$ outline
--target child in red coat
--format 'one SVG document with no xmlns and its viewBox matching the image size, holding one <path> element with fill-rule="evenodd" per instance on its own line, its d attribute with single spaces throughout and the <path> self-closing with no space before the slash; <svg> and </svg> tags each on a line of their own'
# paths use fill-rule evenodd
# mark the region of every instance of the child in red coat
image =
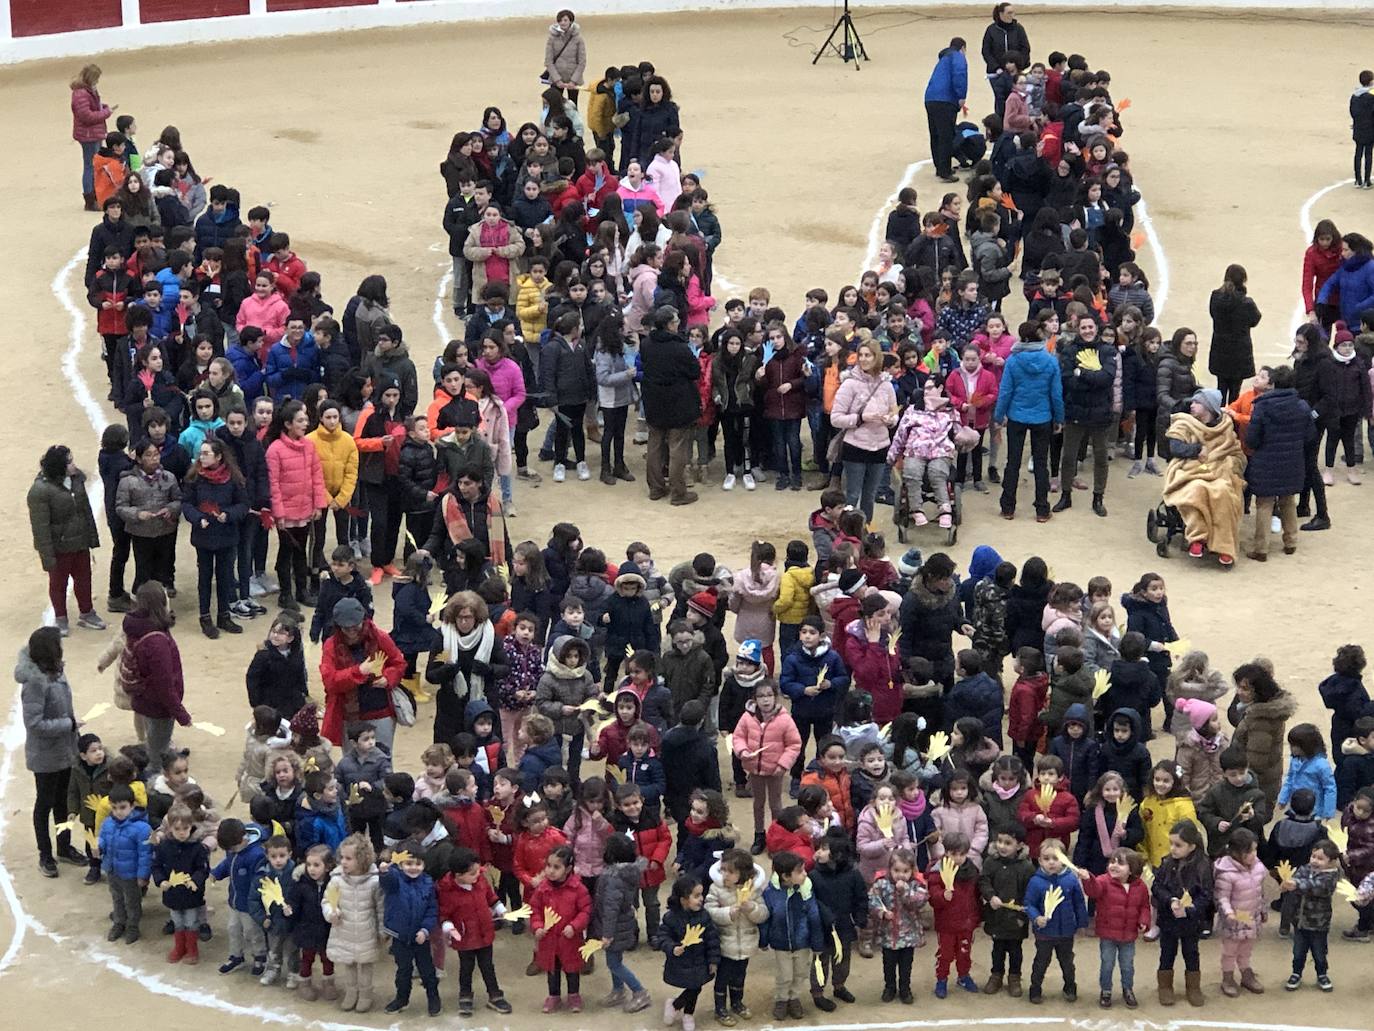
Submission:
<svg viewBox="0 0 1374 1031">
<path fill-rule="evenodd" d="M 543 878 L 548 855 L 556 848 L 568 844 L 567 836 L 560 830 L 551 826 L 547 806 L 541 801 L 524 810 L 520 818 L 523 827 L 516 836 L 514 851 L 514 871 L 522 886 L 525 902 L 529 901 L 533 892 Z"/>
<path fill-rule="evenodd" d="M 615 793 L 615 809 L 610 815 L 610 825 L 615 832 L 629 837 L 634 843 L 638 855 L 645 860 L 646 865 L 640 879 L 640 894 L 645 913 L 645 939 L 651 943 L 656 938 L 661 914 L 659 890 L 666 877 L 665 866 L 672 842 L 671 833 L 657 808 L 646 806 L 639 784 L 627 783 L 619 786 Z"/>
<path fill-rule="evenodd" d="M 1043 727 L 1037 718 L 1048 702 L 1049 679 L 1044 670 L 1044 660 L 1040 650 L 1024 646 L 1017 653 L 1013 667 L 1017 677 L 1011 692 L 1008 707 L 1008 736 L 1013 746 L 1012 751 L 1028 769 L 1032 767 Z"/>
<path fill-rule="evenodd" d="M 929 900 L 934 916 L 934 927 L 938 937 L 935 994 L 937 998 L 946 998 L 948 975 L 952 964 L 956 967 L 959 987 L 970 992 L 978 992 L 979 988 L 971 977 L 971 947 L 973 934 L 981 921 L 979 882 L 980 871 L 969 857 L 970 841 L 964 833 L 955 831 L 943 836 L 944 857 L 930 867 L 927 877 Z M 954 863 L 953 884 L 946 884 L 942 870 L 949 863 Z"/>
<path fill-rule="evenodd" d="M 520 806 L 519 787 L 521 777 L 518 771 L 508 768 L 499 769 L 493 779 L 493 794 L 485 808 L 487 823 L 486 831 L 491 864 L 501 873 L 497 884 L 497 893 L 500 900 L 511 908 L 518 908 L 522 905 L 521 887 L 514 866 L 514 841 L 519 829 L 517 823 Z M 517 921 L 512 929 L 516 934 L 523 931 L 523 922 Z"/>
<path fill-rule="evenodd" d="M 457 846 L 469 848 L 476 853 L 480 861 L 489 863 L 491 856 L 491 842 L 487 832 L 491 824 L 488 813 L 476 800 L 477 782 L 470 770 L 455 766 L 448 771 L 445 778 L 447 797 L 440 805 L 441 818 L 451 838 Z"/>
<path fill-rule="evenodd" d="M 1151 922 L 1150 892 L 1141 877 L 1144 864 L 1144 856 L 1133 848 L 1117 848 L 1109 858 L 1107 873 L 1090 877 L 1085 870 L 1077 870 L 1087 898 L 1095 902 L 1095 919 L 1101 962 L 1099 975 L 1100 1005 L 1104 1008 L 1111 1007 L 1113 967 L 1120 962 L 1123 1000 L 1128 1008 L 1136 1008 L 1137 1002 L 1133 987 L 1135 945 L 1139 934 L 1147 930 Z"/>
<path fill-rule="evenodd" d="M 591 897 L 581 879 L 573 875 L 573 850 L 565 845 L 552 850 L 546 862 L 544 879 L 535 889 L 529 901 L 531 911 L 530 924 L 537 942 L 535 957 L 537 965 L 547 974 L 549 993 L 542 1008 L 543 1013 L 555 1013 L 562 1005 L 560 974 L 566 977 L 568 991 L 567 1008 L 571 1013 L 581 1012 L 580 979 L 583 963 L 580 951 L 592 912 Z"/>
<path fill-rule="evenodd" d="M 1047 838 L 1056 838 L 1067 843 L 1078 828 L 1080 813 L 1077 801 L 1068 789 L 1067 782 L 1061 786 L 1064 770 L 1063 762 L 1055 755 L 1041 755 L 1035 761 L 1036 786 L 1022 797 L 1018 815 L 1026 831 L 1026 845 L 1032 855 L 1038 855 L 1041 846 Z"/>
<path fill-rule="evenodd" d="M 765 837 L 765 845 L 770 858 L 782 852 L 792 852 L 803 860 L 804 868 L 809 872 L 815 863 L 814 841 L 811 832 L 811 819 L 802 807 L 794 805 L 783 809 L 768 828 Z"/>
<path fill-rule="evenodd" d="M 467 1017 L 473 1014 L 473 993 L 472 978 L 474 966 L 480 969 L 488 997 L 487 1008 L 502 1014 L 509 1014 L 512 1010 L 499 985 L 493 962 L 494 917 L 505 914 L 505 907 L 499 903 L 490 882 L 483 876 L 478 854 L 470 848 L 460 847 L 455 849 L 450 861 L 450 871 L 439 880 L 436 890 L 441 928 L 449 944 L 460 953 L 459 977 L 460 985 L 459 1016 Z"/>
</svg>

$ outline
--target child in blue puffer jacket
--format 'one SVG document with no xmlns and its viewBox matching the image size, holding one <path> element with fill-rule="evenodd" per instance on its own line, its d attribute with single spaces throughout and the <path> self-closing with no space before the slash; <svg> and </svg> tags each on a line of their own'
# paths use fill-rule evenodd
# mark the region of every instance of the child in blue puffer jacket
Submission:
<svg viewBox="0 0 1374 1031">
<path fill-rule="evenodd" d="M 339 798 L 340 785 L 331 774 L 320 771 L 313 771 L 305 776 L 304 795 L 298 800 L 295 815 L 296 855 L 302 857 L 314 844 L 325 844 L 335 851 L 349 833 L 343 806 Z"/>
<path fill-rule="evenodd" d="M 149 881 L 152 864 L 151 832 L 143 809 L 135 809 L 132 789 L 126 785 L 114 785 L 109 792 L 110 813 L 101 826 L 98 843 L 102 871 L 108 880 L 113 904 L 110 929 L 106 941 L 114 942 L 122 936 L 128 945 L 140 940 L 139 924 L 142 914 L 142 889 Z"/>
<path fill-rule="evenodd" d="M 794 853 L 783 851 L 773 857 L 773 876 L 762 897 L 769 914 L 759 929 L 761 948 L 773 950 L 775 966 L 774 1020 L 803 1017 L 801 993 L 810 989 L 810 976 L 813 960 L 825 945 L 819 908 L 802 858 Z"/>
<path fill-rule="evenodd" d="M 294 991 L 297 981 L 296 966 L 290 953 L 295 949 L 287 947 L 290 923 L 285 907 L 292 888 L 295 865 L 292 859 L 292 844 L 289 838 L 275 835 L 266 842 L 265 851 L 267 859 L 251 901 L 254 917 L 266 932 L 267 946 L 267 959 L 265 969 L 260 978 L 260 984 L 271 985 L 280 978 L 285 966 L 287 973 L 287 987 Z M 269 902 L 262 896 L 262 888 L 270 881 L 275 881 L 281 890 L 282 902 Z"/>
<path fill-rule="evenodd" d="M 1278 806 L 1286 807 L 1295 791 L 1305 788 L 1313 792 L 1316 799 L 1314 814 L 1318 820 L 1325 821 L 1335 816 L 1337 811 L 1335 771 L 1327 755 L 1326 745 L 1320 730 L 1314 724 L 1302 723 L 1288 730 L 1287 739 L 1290 751 L 1290 762 L 1277 801 Z"/>
<path fill-rule="evenodd" d="M 420 980 L 426 991 L 429 1017 L 437 1016 L 441 1011 L 438 982 L 429 941 L 438 928 L 437 899 L 433 880 L 425 872 L 423 845 L 418 839 L 408 839 L 393 852 L 391 863 L 379 863 L 380 885 L 384 898 L 383 933 L 392 940 L 391 951 L 396 962 L 395 997 L 384 1007 L 387 1013 L 397 1013 L 409 1004 L 413 968 L 418 968 Z"/>
<path fill-rule="evenodd" d="M 1065 999 L 1072 1003 L 1077 997 L 1073 945 L 1076 932 L 1089 924 L 1086 900 L 1078 877 L 1066 868 L 1062 858 L 1064 846 L 1057 838 L 1044 841 L 1039 850 L 1039 867 L 1028 884 L 1023 904 L 1034 933 L 1036 947 L 1028 996 L 1030 1002 L 1038 1004 L 1043 1001 L 1043 982 L 1052 956 L 1058 959 L 1063 978 Z M 1046 898 L 1052 888 L 1058 888 L 1062 897 L 1050 913 Z"/>
<path fill-rule="evenodd" d="M 219 968 L 220 974 L 228 974 L 243 964 L 246 949 L 251 946 L 254 955 L 253 974 L 260 977 L 265 972 L 266 956 L 266 940 L 260 916 L 255 916 L 254 910 L 261 912 L 258 889 L 266 859 L 265 851 L 260 842 L 261 831 L 256 824 L 247 825 L 237 819 L 225 819 L 219 824 L 216 833 L 217 844 L 228 854 L 212 871 L 211 875 L 216 881 L 228 879 L 229 956 Z"/>
</svg>

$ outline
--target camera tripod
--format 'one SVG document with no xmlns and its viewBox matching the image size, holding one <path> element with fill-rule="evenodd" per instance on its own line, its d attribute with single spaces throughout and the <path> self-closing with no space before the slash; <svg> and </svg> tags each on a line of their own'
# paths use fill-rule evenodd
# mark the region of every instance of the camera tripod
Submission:
<svg viewBox="0 0 1374 1031">
<path fill-rule="evenodd" d="M 848 0 L 844 0 L 843 12 L 827 37 L 813 58 L 813 66 L 830 50 L 844 62 L 854 61 L 856 71 L 860 70 L 859 59 L 870 60 L 850 12 Z"/>
</svg>

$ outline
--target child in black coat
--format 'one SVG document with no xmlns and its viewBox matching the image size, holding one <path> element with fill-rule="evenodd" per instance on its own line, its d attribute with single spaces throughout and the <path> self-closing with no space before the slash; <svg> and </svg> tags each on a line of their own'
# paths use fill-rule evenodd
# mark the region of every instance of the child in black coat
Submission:
<svg viewBox="0 0 1374 1031">
<path fill-rule="evenodd" d="M 346 597 L 359 601 L 370 619 L 373 615 L 372 591 L 368 581 L 357 571 L 355 558 L 350 547 L 346 545 L 339 545 L 330 553 L 329 572 L 321 578 L 317 601 L 312 618 L 309 632 L 312 643 L 317 643 L 332 635 L 334 628 L 332 614 L 336 603 Z"/>
<path fill-rule="evenodd" d="M 646 581 L 637 564 L 627 560 L 619 568 L 615 583 L 615 594 L 608 600 L 602 622 L 606 627 L 605 650 L 605 689 L 609 692 L 614 688 L 619 670 L 627 655 L 634 651 L 645 650 L 658 654 L 661 641 L 660 632 L 649 602 L 644 596 Z"/>
<path fill-rule="evenodd" d="M 1104 730 L 1104 737 L 1099 749 L 1098 773 L 1115 772 L 1122 776 L 1127 794 L 1138 800 L 1143 798 L 1151 777 L 1152 758 L 1140 735 L 1140 719 L 1135 709 L 1121 708 L 1114 711 Z"/>
<path fill-rule="evenodd" d="M 169 963 L 186 962 L 194 965 L 199 962 L 198 948 L 199 912 L 205 904 L 204 888 L 210 872 L 207 849 L 204 843 L 191 837 L 194 824 L 193 814 L 186 808 L 177 806 L 168 814 L 166 824 L 170 831 L 155 848 L 151 870 L 151 879 L 163 892 L 162 901 L 169 911 L 173 928 L 174 944 L 166 957 Z"/>
<path fill-rule="evenodd" d="M 285 914 L 288 918 L 291 940 L 300 953 L 298 995 L 309 1002 L 319 998 L 331 1002 L 340 996 L 333 983 L 333 965 L 325 955 L 331 926 L 322 914 L 322 902 L 334 863 L 332 852 L 327 845 L 319 844 L 308 848 L 303 862 L 305 874 L 294 879 L 287 892 Z M 320 973 L 317 978 L 312 970 L 317 956 L 320 961 Z"/>
<path fill-rule="evenodd" d="M 1119 649 L 1121 658 L 1114 660 L 1110 668 L 1108 690 L 1095 703 L 1098 726 L 1105 726 L 1105 716 L 1120 709 L 1132 709 L 1140 718 L 1140 740 L 1145 743 L 1153 739 L 1151 709 L 1161 701 L 1159 682 L 1146 657 L 1147 642 L 1143 634 L 1136 631 L 1129 631 L 1122 636 Z"/>
<path fill-rule="evenodd" d="M 281 718 L 289 720 L 306 704 L 308 696 L 308 681 L 299 624 L 291 614 L 283 612 L 274 619 L 266 639 L 254 654 L 246 674 L 247 691 L 250 706 L 269 705 Z"/>
<path fill-rule="evenodd" d="M 695 1031 L 694 1013 L 701 989 L 713 978 L 720 961 L 720 940 L 718 930 L 704 909 L 705 892 L 702 881 L 694 876 L 682 875 L 674 882 L 655 945 L 665 956 L 663 982 L 682 991 L 665 1006 L 665 1022 L 671 1024 L 681 1018 L 685 1031 Z M 699 940 L 693 944 L 686 944 L 688 928 L 699 928 Z"/>
<path fill-rule="evenodd" d="M 825 947 L 820 954 L 821 967 L 835 998 L 847 1003 L 855 1002 L 855 996 L 846 988 L 853 948 L 858 936 L 858 929 L 866 927 L 868 922 L 868 888 L 855 862 L 855 847 L 842 827 L 831 827 L 816 844 L 815 864 L 810 873 L 812 889 L 819 906 Z M 825 996 L 825 984 L 820 982 L 813 967 L 811 978 L 811 995 L 818 1010 L 833 1012 L 836 1004 Z M 835 953 L 835 939 L 839 942 L 840 954 Z"/>
</svg>

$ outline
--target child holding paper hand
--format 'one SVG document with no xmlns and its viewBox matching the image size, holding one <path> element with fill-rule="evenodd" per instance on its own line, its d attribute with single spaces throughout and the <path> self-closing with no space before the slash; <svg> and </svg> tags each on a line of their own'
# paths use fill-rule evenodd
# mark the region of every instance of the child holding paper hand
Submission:
<svg viewBox="0 0 1374 1031">
<path fill-rule="evenodd" d="M 484 876 L 478 854 L 469 848 L 459 847 L 451 855 L 448 872 L 437 884 L 438 912 L 445 941 L 459 952 L 459 1017 L 471 1017 L 473 1010 L 473 989 L 472 978 L 474 967 L 480 969 L 488 997 L 487 1008 L 504 1015 L 512 1012 L 498 982 L 493 962 L 494 918 L 505 914 L 505 908 L 498 900 L 489 880 Z"/>
<path fill-rule="evenodd" d="M 929 898 L 934 914 L 934 926 L 938 936 L 935 996 L 942 999 L 946 997 L 949 970 L 952 963 L 956 968 L 959 988 L 975 993 L 979 990 L 971 975 L 971 939 L 981 919 L 979 895 L 979 869 L 969 857 L 970 845 L 967 835 L 957 831 L 942 834 L 943 857 L 931 866 L 927 879 Z"/>
<path fill-rule="evenodd" d="M 923 942 L 923 929 L 919 914 L 928 899 L 927 887 L 915 870 L 915 855 L 909 850 L 903 849 L 892 853 L 887 871 L 876 878 L 869 892 L 870 923 L 876 925 L 876 937 L 882 949 L 884 985 L 881 1000 L 887 1004 L 898 998 L 909 1006 L 914 1001 L 910 981 L 914 949 Z"/>
<path fill-rule="evenodd" d="M 581 1012 L 580 976 L 584 963 L 580 951 L 592 911 L 591 898 L 580 877 L 572 876 L 574 861 L 573 848 L 565 845 L 552 850 L 546 861 L 544 878 L 530 896 L 530 925 L 537 942 L 535 957 L 537 965 L 547 974 L 549 992 L 541 1010 L 546 1014 L 555 1012 L 563 1005 L 560 974 L 566 978 L 568 990 L 567 1007 L 571 1013 Z"/>
<path fill-rule="evenodd" d="M 604 866 L 594 897 L 593 938 L 589 938 L 588 945 L 604 950 L 607 968 L 612 980 L 612 990 L 602 1001 L 602 1006 L 622 1008 L 627 1014 L 647 1009 L 651 1002 L 649 994 L 637 977 L 624 963 L 623 954 L 636 947 L 639 941 L 638 910 L 641 878 L 649 861 L 639 856 L 636 840 L 621 832 L 607 837 L 603 853 Z M 655 934 L 647 934 L 650 941 Z"/>
<path fill-rule="evenodd" d="M 751 1015 L 743 1000 L 743 990 L 749 962 L 759 944 L 757 928 L 767 917 L 767 909 L 762 900 L 762 893 L 769 877 L 745 849 L 728 848 L 710 869 L 711 887 L 707 893 L 706 910 L 716 925 L 720 936 L 720 971 L 715 981 L 714 1000 L 716 1022 L 727 1027 L 735 1026 L 739 1019 L 749 1019 Z"/>
<path fill-rule="evenodd" d="M 150 880 L 163 891 L 162 902 L 169 910 L 174 928 L 174 944 L 167 956 L 168 962 L 198 963 L 198 912 L 205 903 L 204 887 L 210 872 L 207 849 L 203 843 L 192 838 L 193 816 L 189 809 L 175 805 L 169 812 L 164 825 L 168 830 L 154 850 Z"/>
<path fill-rule="evenodd" d="M 418 969 L 420 980 L 426 992 L 429 1017 L 437 1016 L 442 1009 L 429 937 L 438 930 L 438 913 L 434 883 L 425 870 L 422 841 L 408 838 L 392 854 L 392 862 L 379 864 L 379 878 L 383 899 L 383 934 L 392 940 L 390 949 L 396 963 L 395 996 L 384 1008 L 387 1013 L 397 1013 L 408 1005 L 412 984 L 412 969 Z"/>
<path fill-rule="evenodd" d="M 1063 858 L 1063 841 L 1052 837 L 1042 841 L 1038 853 L 1039 867 L 1028 883 L 1023 904 L 1035 936 L 1036 952 L 1033 960 L 1028 998 L 1031 1003 L 1040 1004 L 1043 1000 L 1043 982 L 1052 957 L 1058 960 L 1064 983 L 1064 998 L 1073 1003 L 1077 998 L 1073 944 L 1076 933 L 1087 926 L 1088 918 L 1085 897 L 1077 877 L 1066 868 Z"/>
<path fill-rule="evenodd" d="M 1158 977 L 1159 1002 L 1167 1007 L 1175 1003 L 1174 964 L 1180 946 L 1183 952 L 1187 998 L 1191 1005 L 1202 1006 L 1205 1000 L 1201 990 L 1199 943 L 1211 901 L 1211 873 L 1201 831 L 1195 822 L 1185 820 L 1177 823 L 1170 829 L 1168 854 L 1157 869 L 1151 889 L 1159 930 L 1160 955 Z"/>
<path fill-rule="evenodd" d="M 1266 915 L 1262 889 L 1268 872 L 1258 858 L 1258 837 L 1247 828 L 1237 828 L 1226 842 L 1226 853 L 1213 864 L 1216 905 L 1222 916 L 1221 939 L 1222 994 L 1233 998 L 1239 995 L 1241 988 L 1260 995 L 1264 990 L 1251 966 L 1251 957 L 1260 926 Z M 1240 974 L 1239 986 L 1236 980 L 1237 969 Z"/>
<path fill-rule="evenodd" d="M 677 878 L 673 884 L 666 911 L 660 924 L 657 946 L 665 955 L 663 978 L 665 984 L 681 989 L 679 994 L 665 1002 L 663 1017 L 665 1026 L 671 1026 L 680 1020 L 684 1031 L 695 1031 L 695 1007 L 702 987 L 713 978 L 720 961 L 720 938 L 715 924 L 704 908 L 705 893 L 702 883 L 695 876 L 685 875 Z"/>
<path fill-rule="evenodd" d="M 1297 893 L 1299 900 L 1294 916 L 1292 973 L 1285 984 L 1285 990 L 1294 991 L 1300 987 L 1307 956 L 1311 954 L 1315 969 L 1318 987 L 1327 993 L 1335 988 L 1327 972 L 1327 942 L 1332 916 L 1332 897 L 1341 878 L 1339 847 L 1330 840 L 1320 840 L 1313 848 L 1308 862 L 1296 870 L 1281 886 L 1281 891 Z"/>
<path fill-rule="evenodd" d="M 1032 854 L 1039 855 L 1043 843 L 1051 837 L 1066 842 L 1077 828 L 1079 821 L 1079 805 L 1063 780 L 1064 763 L 1058 756 L 1040 755 L 1035 762 L 1035 786 L 1022 797 L 1018 814 L 1026 832 L 1026 844 Z"/>
<path fill-rule="evenodd" d="M 909 846 L 906 822 L 897 807 L 894 788 L 888 783 L 878 785 L 873 799 L 859 815 L 856 841 L 859 857 L 859 869 L 867 885 L 871 885 L 880 871 L 888 867 L 890 857 L 897 849 Z"/>
<path fill-rule="evenodd" d="M 1028 931 L 1028 921 L 1021 900 L 1024 896 L 1034 869 L 1023 844 L 1024 831 L 1018 824 L 1007 824 L 997 831 L 992 852 L 985 858 L 979 883 L 984 903 L 984 930 L 992 940 L 992 970 L 983 990 L 984 994 L 994 995 L 1001 991 L 1005 971 L 1008 995 L 1018 999 L 1022 995 L 1021 980 L 1024 941 Z"/>
<path fill-rule="evenodd" d="M 1132 847 L 1122 846 L 1115 848 L 1106 863 L 1106 872 L 1094 875 L 1083 869 L 1077 870 L 1087 897 L 1096 903 L 1095 926 L 1099 944 L 1100 962 L 1099 983 L 1101 1008 L 1111 1008 L 1113 967 L 1120 965 L 1123 1002 L 1132 1010 L 1139 1005 L 1134 990 L 1134 963 L 1136 940 L 1150 925 L 1150 892 L 1141 877 L 1144 866 L 1144 857 Z"/>
</svg>

